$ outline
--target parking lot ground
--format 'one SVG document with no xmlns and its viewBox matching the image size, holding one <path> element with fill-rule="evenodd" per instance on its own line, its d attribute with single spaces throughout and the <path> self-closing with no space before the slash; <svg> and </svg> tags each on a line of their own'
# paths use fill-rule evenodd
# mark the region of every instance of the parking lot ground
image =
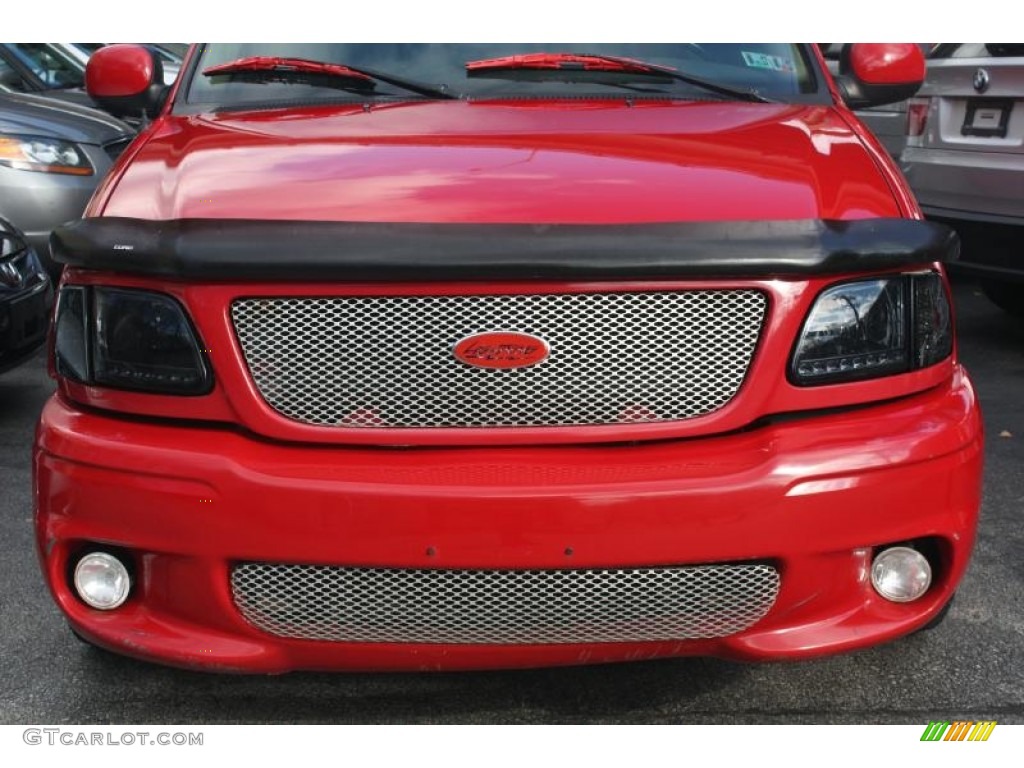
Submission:
<svg viewBox="0 0 1024 768">
<path fill-rule="evenodd" d="M 743 665 L 705 658 L 535 671 L 434 674 L 295 674 L 278 677 L 219 676 L 175 670 L 132 661 L 81 645 L 68 631 L 43 586 L 31 541 L 30 449 L 34 420 L 52 388 L 41 356 L 0 380 L 0 723 L 228 723 L 232 722 L 331 723 L 544 723 L 610 722 L 659 723 L 925 723 L 934 719 L 993 719 L 1001 723 L 1024 723 L 1024 324 L 1010 318 L 985 300 L 970 282 L 956 283 L 961 351 L 980 393 L 987 429 L 985 496 L 980 535 L 972 566 L 946 622 L 936 630 L 863 652 L 802 663 Z"/>
</svg>

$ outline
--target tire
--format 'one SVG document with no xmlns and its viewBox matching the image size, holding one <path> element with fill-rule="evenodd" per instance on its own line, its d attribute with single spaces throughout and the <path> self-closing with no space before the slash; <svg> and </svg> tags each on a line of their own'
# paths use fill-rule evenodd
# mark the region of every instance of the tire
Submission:
<svg viewBox="0 0 1024 768">
<path fill-rule="evenodd" d="M 1004 311 L 1013 316 L 1024 318 L 1024 283 L 1008 283 L 985 280 L 981 282 L 981 289 L 989 299 Z"/>
</svg>

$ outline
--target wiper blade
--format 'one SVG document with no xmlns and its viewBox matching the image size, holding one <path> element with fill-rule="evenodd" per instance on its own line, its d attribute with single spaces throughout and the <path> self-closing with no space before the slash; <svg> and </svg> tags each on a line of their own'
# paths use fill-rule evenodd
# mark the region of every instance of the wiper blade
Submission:
<svg viewBox="0 0 1024 768">
<path fill-rule="evenodd" d="M 514 55 L 490 59 L 467 62 L 466 69 L 471 72 L 524 69 L 569 70 L 577 71 L 581 70 L 609 72 L 619 71 L 629 73 L 649 73 L 658 69 L 655 65 L 648 64 L 634 59 L 586 54 L 556 53 L 535 53 L 537 54 Z"/>
<path fill-rule="evenodd" d="M 457 97 L 443 89 L 384 73 L 343 64 L 296 58 L 265 56 L 242 57 L 226 63 L 208 67 L 201 72 L 206 76 L 230 75 L 250 76 L 273 81 L 290 82 L 303 82 L 316 79 L 329 86 L 332 79 L 341 87 L 352 87 L 364 90 L 373 90 L 376 82 L 382 82 L 410 92 L 436 99 L 453 99 Z"/>
<path fill-rule="evenodd" d="M 208 67 L 202 71 L 203 75 L 210 76 L 225 75 L 266 74 L 269 79 L 285 81 L 292 79 L 303 81 L 309 75 L 318 75 L 341 80 L 348 80 L 366 84 L 370 88 L 374 88 L 374 78 L 344 65 L 294 58 L 262 56 L 253 56 L 241 58 L 225 63 Z"/>
<path fill-rule="evenodd" d="M 599 72 L 629 75 L 647 75 L 675 80 L 713 92 L 747 101 L 766 103 L 776 103 L 773 99 L 765 97 L 753 88 L 745 90 L 681 72 L 676 69 L 625 57 L 579 53 L 537 53 L 466 62 L 466 69 L 469 77 L 480 77 L 497 76 L 519 70 L 532 70 L 555 73 L 562 72 Z"/>
</svg>

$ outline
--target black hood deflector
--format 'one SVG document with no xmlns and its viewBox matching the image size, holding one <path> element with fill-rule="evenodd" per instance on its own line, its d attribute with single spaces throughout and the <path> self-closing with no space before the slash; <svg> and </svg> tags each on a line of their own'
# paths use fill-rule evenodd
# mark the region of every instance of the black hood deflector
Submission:
<svg viewBox="0 0 1024 768">
<path fill-rule="evenodd" d="M 192 219 L 161 221 L 108 217 L 78 220 L 58 228 L 50 238 L 54 260 L 73 267 L 186 280 L 272 281 L 447 281 L 666 279 L 682 278 L 804 276 L 893 269 L 955 261 L 959 252 L 959 239 L 950 228 L 932 222 L 893 218 L 855 220 L 733 221 L 596 225 L 454 224 L 271 221 Z"/>
</svg>

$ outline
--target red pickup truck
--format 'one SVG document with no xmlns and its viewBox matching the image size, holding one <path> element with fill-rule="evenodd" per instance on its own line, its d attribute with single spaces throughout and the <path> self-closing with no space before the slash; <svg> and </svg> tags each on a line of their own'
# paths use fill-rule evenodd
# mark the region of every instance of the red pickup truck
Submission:
<svg viewBox="0 0 1024 768">
<path fill-rule="evenodd" d="M 152 120 L 101 184 L 84 218 L 54 232 L 52 255 L 65 266 L 54 323 L 52 370 L 59 387 L 41 415 L 34 451 L 38 552 L 50 591 L 76 634 L 90 643 L 143 659 L 210 670 L 441 669 L 559 665 L 695 654 L 757 660 L 800 658 L 861 648 L 916 631 L 941 619 L 969 562 L 980 501 L 982 426 L 973 388 L 957 356 L 945 263 L 957 258 L 958 240 L 949 229 L 924 221 L 899 171 L 850 109 L 906 98 L 921 84 L 925 65 L 915 45 L 850 45 L 833 79 L 814 46 L 789 44 L 193 45 L 175 86 L 165 88 L 158 58 L 141 46 L 104 47 L 88 63 L 87 88 L 107 109 Z"/>
</svg>

